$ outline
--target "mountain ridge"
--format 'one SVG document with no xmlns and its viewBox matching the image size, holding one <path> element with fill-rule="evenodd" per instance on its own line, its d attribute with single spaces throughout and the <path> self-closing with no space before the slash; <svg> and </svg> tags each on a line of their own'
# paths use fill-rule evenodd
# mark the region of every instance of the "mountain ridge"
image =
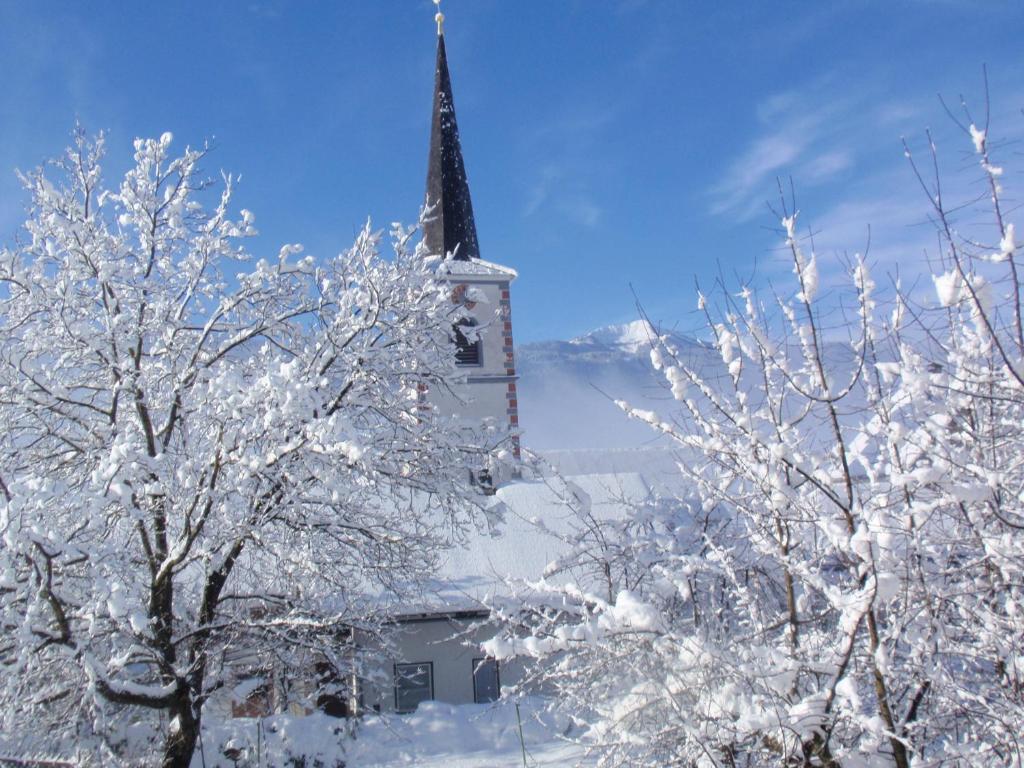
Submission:
<svg viewBox="0 0 1024 768">
<path fill-rule="evenodd" d="M 535 450 L 568 449 L 622 449 L 666 445 L 648 426 L 629 419 L 615 404 L 615 400 L 625 400 L 635 407 L 665 412 L 673 411 L 675 405 L 661 375 L 653 367 L 650 360 L 651 340 L 657 337 L 655 329 L 646 320 L 637 320 L 630 323 L 604 326 L 572 339 L 533 342 L 516 347 L 519 409 L 524 445 Z M 669 333 L 670 341 L 687 356 L 697 356 L 701 369 L 719 359 L 715 351 L 686 336 Z"/>
<path fill-rule="evenodd" d="M 659 333 L 643 319 L 631 323 L 603 326 L 569 340 L 531 342 L 517 347 L 518 395 L 519 415 L 524 447 L 535 450 L 625 449 L 670 446 L 669 441 L 645 424 L 628 418 L 614 401 L 624 401 L 634 408 L 653 411 L 670 420 L 682 406 L 674 400 L 663 375 L 653 368 L 650 355 L 652 340 L 661 336 L 676 350 L 679 360 L 706 380 L 714 388 L 732 388 L 731 379 L 716 347 L 677 332 Z M 848 342 L 826 341 L 824 355 L 831 371 L 844 379 L 855 372 L 857 355 Z M 752 368 L 743 373 L 743 388 L 752 391 L 762 387 Z M 798 346 L 788 350 L 793 362 L 801 355 Z M 847 404 L 852 405 L 858 401 L 852 397 Z"/>
</svg>

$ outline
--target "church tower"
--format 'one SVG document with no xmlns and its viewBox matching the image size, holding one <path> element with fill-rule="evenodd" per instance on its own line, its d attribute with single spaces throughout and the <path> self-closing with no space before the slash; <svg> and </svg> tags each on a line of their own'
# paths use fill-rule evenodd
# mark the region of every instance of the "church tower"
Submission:
<svg viewBox="0 0 1024 768">
<path fill-rule="evenodd" d="M 430 253 L 444 256 L 438 273 L 450 283 L 452 301 L 463 306 L 469 315 L 456 326 L 457 363 L 467 373 L 467 386 L 461 404 L 431 395 L 435 406 L 446 411 L 459 413 L 467 423 L 475 425 L 487 424 L 510 434 L 509 448 L 518 459 L 519 454 L 515 359 L 513 346 L 510 285 L 517 275 L 514 270 L 481 259 L 469 187 L 460 144 L 443 32 L 444 14 L 437 12 L 437 53 L 427 180 L 427 200 L 433 208 L 430 221 L 424 225 L 423 239 Z"/>
</svg>

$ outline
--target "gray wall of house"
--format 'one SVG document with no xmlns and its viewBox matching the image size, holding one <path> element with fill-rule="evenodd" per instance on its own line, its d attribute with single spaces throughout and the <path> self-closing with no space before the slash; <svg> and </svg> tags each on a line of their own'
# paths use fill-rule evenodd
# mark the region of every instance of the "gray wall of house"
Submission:
<svg viewBox="0 0 1024 768">
<path fill-rule="evenodd" d="M 470 629 L 471 621 L 441 618 L 403 622 L 396 644 L 395 656 L 383 661 L 379 670 L 385 683 L 379 686 L 367 681 L 363 691 L 363 705 L 369 711 L 379 706 L 381 712 L 395 711 L 394 668 L 395 663 L 432 662 L 433 671 L 433 700 L 454 704 L 474 703 L 473 661 L 484 656 L 479 647 L 482 642 L 493 635 L 493 631 L 485 628 Z M 522 682 L 524 668 L 520 661 L 499 664 L 499 677 L 502 688 Z"/>
<path fill-rule="evenodd" d="M 356 638 L 358 643 L 379 661 L 379 665 L 359 681 L 362 712 L 382 711 L 386 713 L 395 712 L 395 664 L 430 662 L 432 666 L 433 700 L 451 704 L 466 704 L 475 702 L 473 674 L 474 660 L 484 657 L 479 644 L 493 636 L 493 629 L 482 627 L 471 629 L 474 620 L 438 617 L 402 622 L 394 642 L 394 653 L 386 653 L 365 636 Z M 208 699 L 205 711 L 213 719 L 273 713 L 285 709 L 293 714 L 309 712 L 315 706 L 316 688 L 314 670 L 315 658 L 311 656 L 305 666 L 305 673 L 289 674 L 275 667 L 273 659 L 251 654 L 238 660 L 235 679 Z M 501 662 L 498 667 L 499 683 L 502 688 L 523 683 L 526 666 L 531 660 Z M 252 681 L 257 679 L 267 683 L 267 694 L 254 695 Z"/>
</svg>

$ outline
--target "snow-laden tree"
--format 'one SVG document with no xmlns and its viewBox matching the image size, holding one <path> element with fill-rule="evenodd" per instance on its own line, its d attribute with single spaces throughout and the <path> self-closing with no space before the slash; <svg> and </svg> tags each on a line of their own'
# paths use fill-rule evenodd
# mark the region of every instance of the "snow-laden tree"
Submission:
<svg viewBox="0 0 1024 768">
<path fill-rule="evenodd" d="M 449 388 L 456 380 L 451 332 L 455 306 L 434 274 L 438 261 L 409 246 L 413 231 L 395 226 L 393 259 L 378 254 L 379 236 L 366 228 L 348 251 L 320 262 L 287 245 L 274 260 L 252 260 L 240 243 L 254 232 L 251 213 L 230 216 L 231 177 L 212 189 L 198 171 L 205 149 L 170 154 L 171 135 L 135 142 L 134 164 L 116 189 L 104 188 L 100 170 L 104 142 L 79 135 L 62 160 L 24 177 L 32 204 L 20 244 L 0 254 L 0 729 L 114 759 L 144 760 L 144 755 L 110 756 L 123 740 L 146 725 L 163 729 L 162 763 L 187 767 L 195 747 L 204 704 L 231 676 L 224 654 L 304 663 L 345 656 L 338 648 L 353 627 L 372 631 L 390 596 L 411 588 L 447 540 L 471 522 L 470 469 L 480 469 L 488 457 L 425 406 L 424 391 Z"/>
<path fill-rule="evenodd" d="M 517 598 L 494 606 L 505 628 L 486 647 L 499 658 L 521 653 L 545 659 L 536 672 L 589 729 L 603 765 L 802 766 L 1024 765 L 1024 345 L 1017 249 L 1004 202 L 1003 171 L 990 156 L 986 129 L 967 118 L 964 126 L 980 162 L 988 224 L 979 227 L 977 206 L 949 205 L 937 171 L 922 181 L 942 244 L 933 300 L 896 292 L 884 305 L 863 258 L 851 261 L 846 301 L 819 291 L 818 257 L 798 229 L 796 212 L 779 211 L 795 278 L 789 291 L 764 302 L 749 288 L 698 298 L 707 321 L 707 342 L 722 360 L 720 369 L 696 365 L 668 336 L 652 337 L 652 363 L 664 376 L 679 410 L 670 417 L 621 406 L 679 445 L 679 469 L 693 488 L 693 498 L 629 511 L 628 524 L 581 527 L 574 549 L 540 583 L 519 585 Z"/>
</svg>

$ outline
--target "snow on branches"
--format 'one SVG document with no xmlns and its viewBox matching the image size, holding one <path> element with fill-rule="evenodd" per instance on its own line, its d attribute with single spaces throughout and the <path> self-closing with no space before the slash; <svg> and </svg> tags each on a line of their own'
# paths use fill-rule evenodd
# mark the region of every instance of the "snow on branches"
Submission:
<svg viewBox="0 0 1024 768">
<path fill-rule="evenodd" d="M 616 525 L 582 526 L 572 565 L 539 584 L 519 585 L 518 599 L 494 605 L 503 630 L 489 646 L 496 653 L 526 653 L 550 659 L 537 673 L 589 732 L 601 765 L 805 766 L 1020 765 L 1024 696 L 1024 351 L 1013 224 L 1004 219 L 1002 173 L 990 160 L 986 128 L 966 127 L 990 189 L 989 239 L 961 236 L 952 216 L 963 208 L 944 203 L 937 180 L 923 182 L 942 241 L 942 272 L 934 277 L 938 300 L 898 294 L 889 307 L 880 297 L 864 259 L 851 264 L 847 302 L 818 291 L 818 258 L 804 255 L 795 215 L 780 215 L 797 289 L 764 303 L 749 289 L 699 299 L 714 366 L 662 336 L 653 339 L 651 357 L 679 409 L 672 417 L 620 406 L 675 442 L 690 497 L 631 508 Z M 583 520 L 586 508 L 566 501 Z"/>
<path fill-rule="evenodd" d="M 227 682 L 226 651 L 243 647 L 256 658 L 334 650 L 351 627 L 372 628 L 384 608 L 379 595 L 411 588 L 442 546 L 466 524 L 474 507 L 466 480 L 487 458 L 422 404 L 423 391 L 451 387 L 457 378 L 450 335 L 452 304 L 433 274 L 437 264 L 409 246 L 415 229 L 394 228 L 394 258 L 379 255 L 380 235 L 365 227 L 352 247 L 330 260 L 303 256 L 301 246 L 286 245 L 275 258 L 252 260 L 241 243 L 255 232 L 252 213 L 231 216 L 232 178 L 227 175 L 211 210 L 202 205 L 211 192 L 199 172 L 205 148 L 171 154 L 171 135 L 135 142 L 134 164 L 115 190 L 102 186 L 103 137 L 91 142 L 79 132 L 65 157 L 22 178 L 32 198 L 23 243 L 0 253 L 0 517 L 1 728 L 88 743 L 91 735 L 115 749 L 118 732 L 155 710 L 164 714 L 164 765 L 186 766 L 192 753 L 205 700 Z"/>
</svg>

